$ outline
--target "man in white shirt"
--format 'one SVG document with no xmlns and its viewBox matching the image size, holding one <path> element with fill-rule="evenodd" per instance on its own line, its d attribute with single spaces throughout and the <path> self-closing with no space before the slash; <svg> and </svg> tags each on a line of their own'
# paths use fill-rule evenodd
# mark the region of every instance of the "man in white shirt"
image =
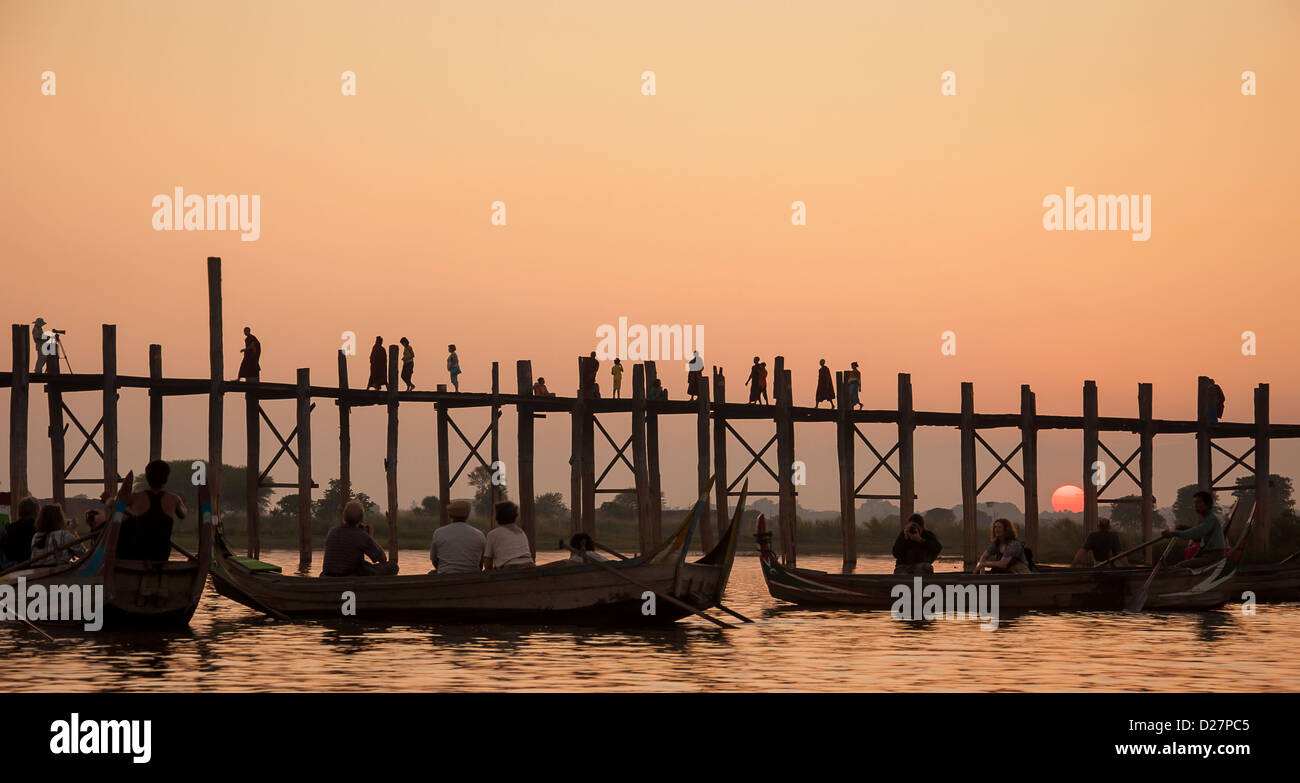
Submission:
<svg viewBox="0 0 1300 783">
<path fill-rule="evenodd" d="M 534 563 L 532 553 L 526 533 L 517 525 L 518 507 L 514 502 L 503 501 L 496 504 L 495 509 L 497 526 L 487 534 L 483 558 L 483 569 L 533 567 Z"/>
<path fill-rule="evenodd" d="M 450 503 L 448 507 L 450 522 L 434 531 L 430 552 L 431 560 L 438 574 L 453 574 L 476 573 L 480 571 L 485 547 L 485 535 L 467 522 L 471 509 L 470 502 L 461 500 Z"/>
</svg>

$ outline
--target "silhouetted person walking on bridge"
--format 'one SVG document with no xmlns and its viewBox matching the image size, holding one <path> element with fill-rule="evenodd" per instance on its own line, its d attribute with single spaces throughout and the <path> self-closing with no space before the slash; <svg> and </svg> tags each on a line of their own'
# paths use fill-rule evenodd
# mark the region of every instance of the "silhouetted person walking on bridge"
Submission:
<svg viewBox="0 0 1300 783">
<path fill-rule="evenodd" d="M 753 359 L 753 364 L 745 385 L 750 386 L 748 404 L 754 404 L 758 402 L 763 393 L 764 373 L 763 367 L 760 364 L 760 357 L 756 356 Z"/>
<path fill-rule="evenodd" d="M 703 363 L 698 351 L 695 351 L 690 364 L 690 369 L 688 373 L 687 388 L 689 399 L 693 401 L 699 396 L 701 392 Z"/>
<path fill-rule="evenodd" d="M 251 328 L 247 326 L 243 328 L 245 347 L 239 351 L 244 355 L 238 371 L 237 379 L 242 379 L 252 382 L 258 382 L 260 375 L 260 356 L 261 350 L 260 341 L 251 332 Z"/>
<path fill-rule="evenodd" d="M 377 336 L 370 355 L 370 371 L 369 378 L 366 388 L 371 389 L 382 390 L 387 384 L 387 367 L 386 352 L 384 348 L 382 336 Z"/>
<path fill-rule="evenodd" d="M 450 375 L 451 382 L 455 391 L 459 392 L 459 378 L 461 371 L 459 360 L 456 350 L 455 344 L 448 344 L 449 355 L 447 359 L 447 369 Z"/>
<path fill-rule="evenodd" d="M 816 392 L 816 398 L 815 407 L 819 407 L 821 401 L 828 401 L 833 409 L 835 396 L 834 385 L 830 369 L 826 365 L 826 360 L 821 358 L 818 373 L 818 382 Z"/>
<path fill-rule="evenodd" d="M 595 351 L 592 351 L 589 356 L 582 361 L 581 370 L 581 378 L 582 394 L 584 398 L 599 398 L 599 391 L 596 379 L 599 371 L 599 362 Z"/>
<path fill-rule="evenodd" d="M 403 347 L 402 357 L 401 358 L 402 363 L 401 378 L 406 386 L 405 391 L 413 391 L 415 387 L 412 382 L 415 354 L 407 338 L 403 336 L 399 341 Z"/>
</svg>

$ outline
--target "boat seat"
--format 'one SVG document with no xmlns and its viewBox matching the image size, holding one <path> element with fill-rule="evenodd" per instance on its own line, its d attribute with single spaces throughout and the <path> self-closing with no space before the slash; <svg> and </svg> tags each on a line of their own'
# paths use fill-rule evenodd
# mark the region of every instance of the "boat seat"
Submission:
<svg viewBox="0 0 1300 783">
<path fill-rule="evenodd" d="M 232 556 L 229 559 L 245 568 L 251 572 L 256 573 L 260 572 L 281 573 L 283 569 L 279 566 L 252 558 L 240 556 Z"/>
</svg>

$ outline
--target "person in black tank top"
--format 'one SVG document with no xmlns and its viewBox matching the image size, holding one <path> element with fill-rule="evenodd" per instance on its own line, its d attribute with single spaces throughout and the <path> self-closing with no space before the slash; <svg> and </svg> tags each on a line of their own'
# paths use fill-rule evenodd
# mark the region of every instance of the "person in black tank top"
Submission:
<svg viewBox="0 0 1300 783">
<path fill-rule="evenodd" d="M 169 472 L 167 464 L 159 460 L 148 465 L 146 471 L 149 487 L 144 493 L 139 493 L 132 500 L 138 499 L 140 494 L 144 494 L 148 501 L 147 510 L 124 519 L 120 527 L 117 549 L 117 558 L 125 560 L 167 561 L 170 557 L 174 518 L 164 510 L 163 499 L 166 494 L 165 486 Z M 177 514 L 185 516 L 183 505 L 177 505 Z"/>
</svg>

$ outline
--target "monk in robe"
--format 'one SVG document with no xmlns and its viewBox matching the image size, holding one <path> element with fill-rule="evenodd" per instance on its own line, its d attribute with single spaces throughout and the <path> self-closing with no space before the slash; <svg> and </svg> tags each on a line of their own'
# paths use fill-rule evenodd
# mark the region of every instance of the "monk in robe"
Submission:
<svg viewBox="0 0 1300 783">
<path fill-rule="evenodd" d="M 244 355 L 239 368 L 237 378 L 253 382 L 258 382 L 260 374 L 260 342 L 251 332 L 251 328 L 246 326 L 243 330 L 245 346 L 241 351 Z"/>
<path fill-rule="evenodd" d="M 703 362 L 697 350 L 688 366 L 692 369 L 688 370 L 687 389 L 689 397 L 692 400 L 699 396 L 702 383 L 702 374 Z"/>
<path fill-rule="evenodd" d="M 828 401 L 833 409 L 835 396 L 834 385 L 830 369 L 826 365 L 826 360 L 821 358 L 818 374 L 818 382 L 816 392 L 816 400 L 815 407 L 819 407 L 821 401 Z"/>
<path fill-rule="evenodd" d="M 758 402 L 764 392 L 765 372 L 763 368 L 760 364 L 760 357 L 754 356 L 749 376 L 746 381 L 746 385 L 750 387 L 748 404 L 753 404 Z"/>
<path fill-rule="evenodd" d="M 599 363 L 596 352 L 592 351 L 589 356 L 582 364 L 582 385 L 584 398 L 596 398 L 600 397 L 598 385 L 596 379 L 598 375 L 599 367 Z"/>
<path fill-rule="evenodd" d="M 377 336 L 375 343 L 370 354 L 370 374 L 366 389 L 382 390 L 387 384 L 387 354 L 384 348 L 382 336 Z"/>
</svg>

